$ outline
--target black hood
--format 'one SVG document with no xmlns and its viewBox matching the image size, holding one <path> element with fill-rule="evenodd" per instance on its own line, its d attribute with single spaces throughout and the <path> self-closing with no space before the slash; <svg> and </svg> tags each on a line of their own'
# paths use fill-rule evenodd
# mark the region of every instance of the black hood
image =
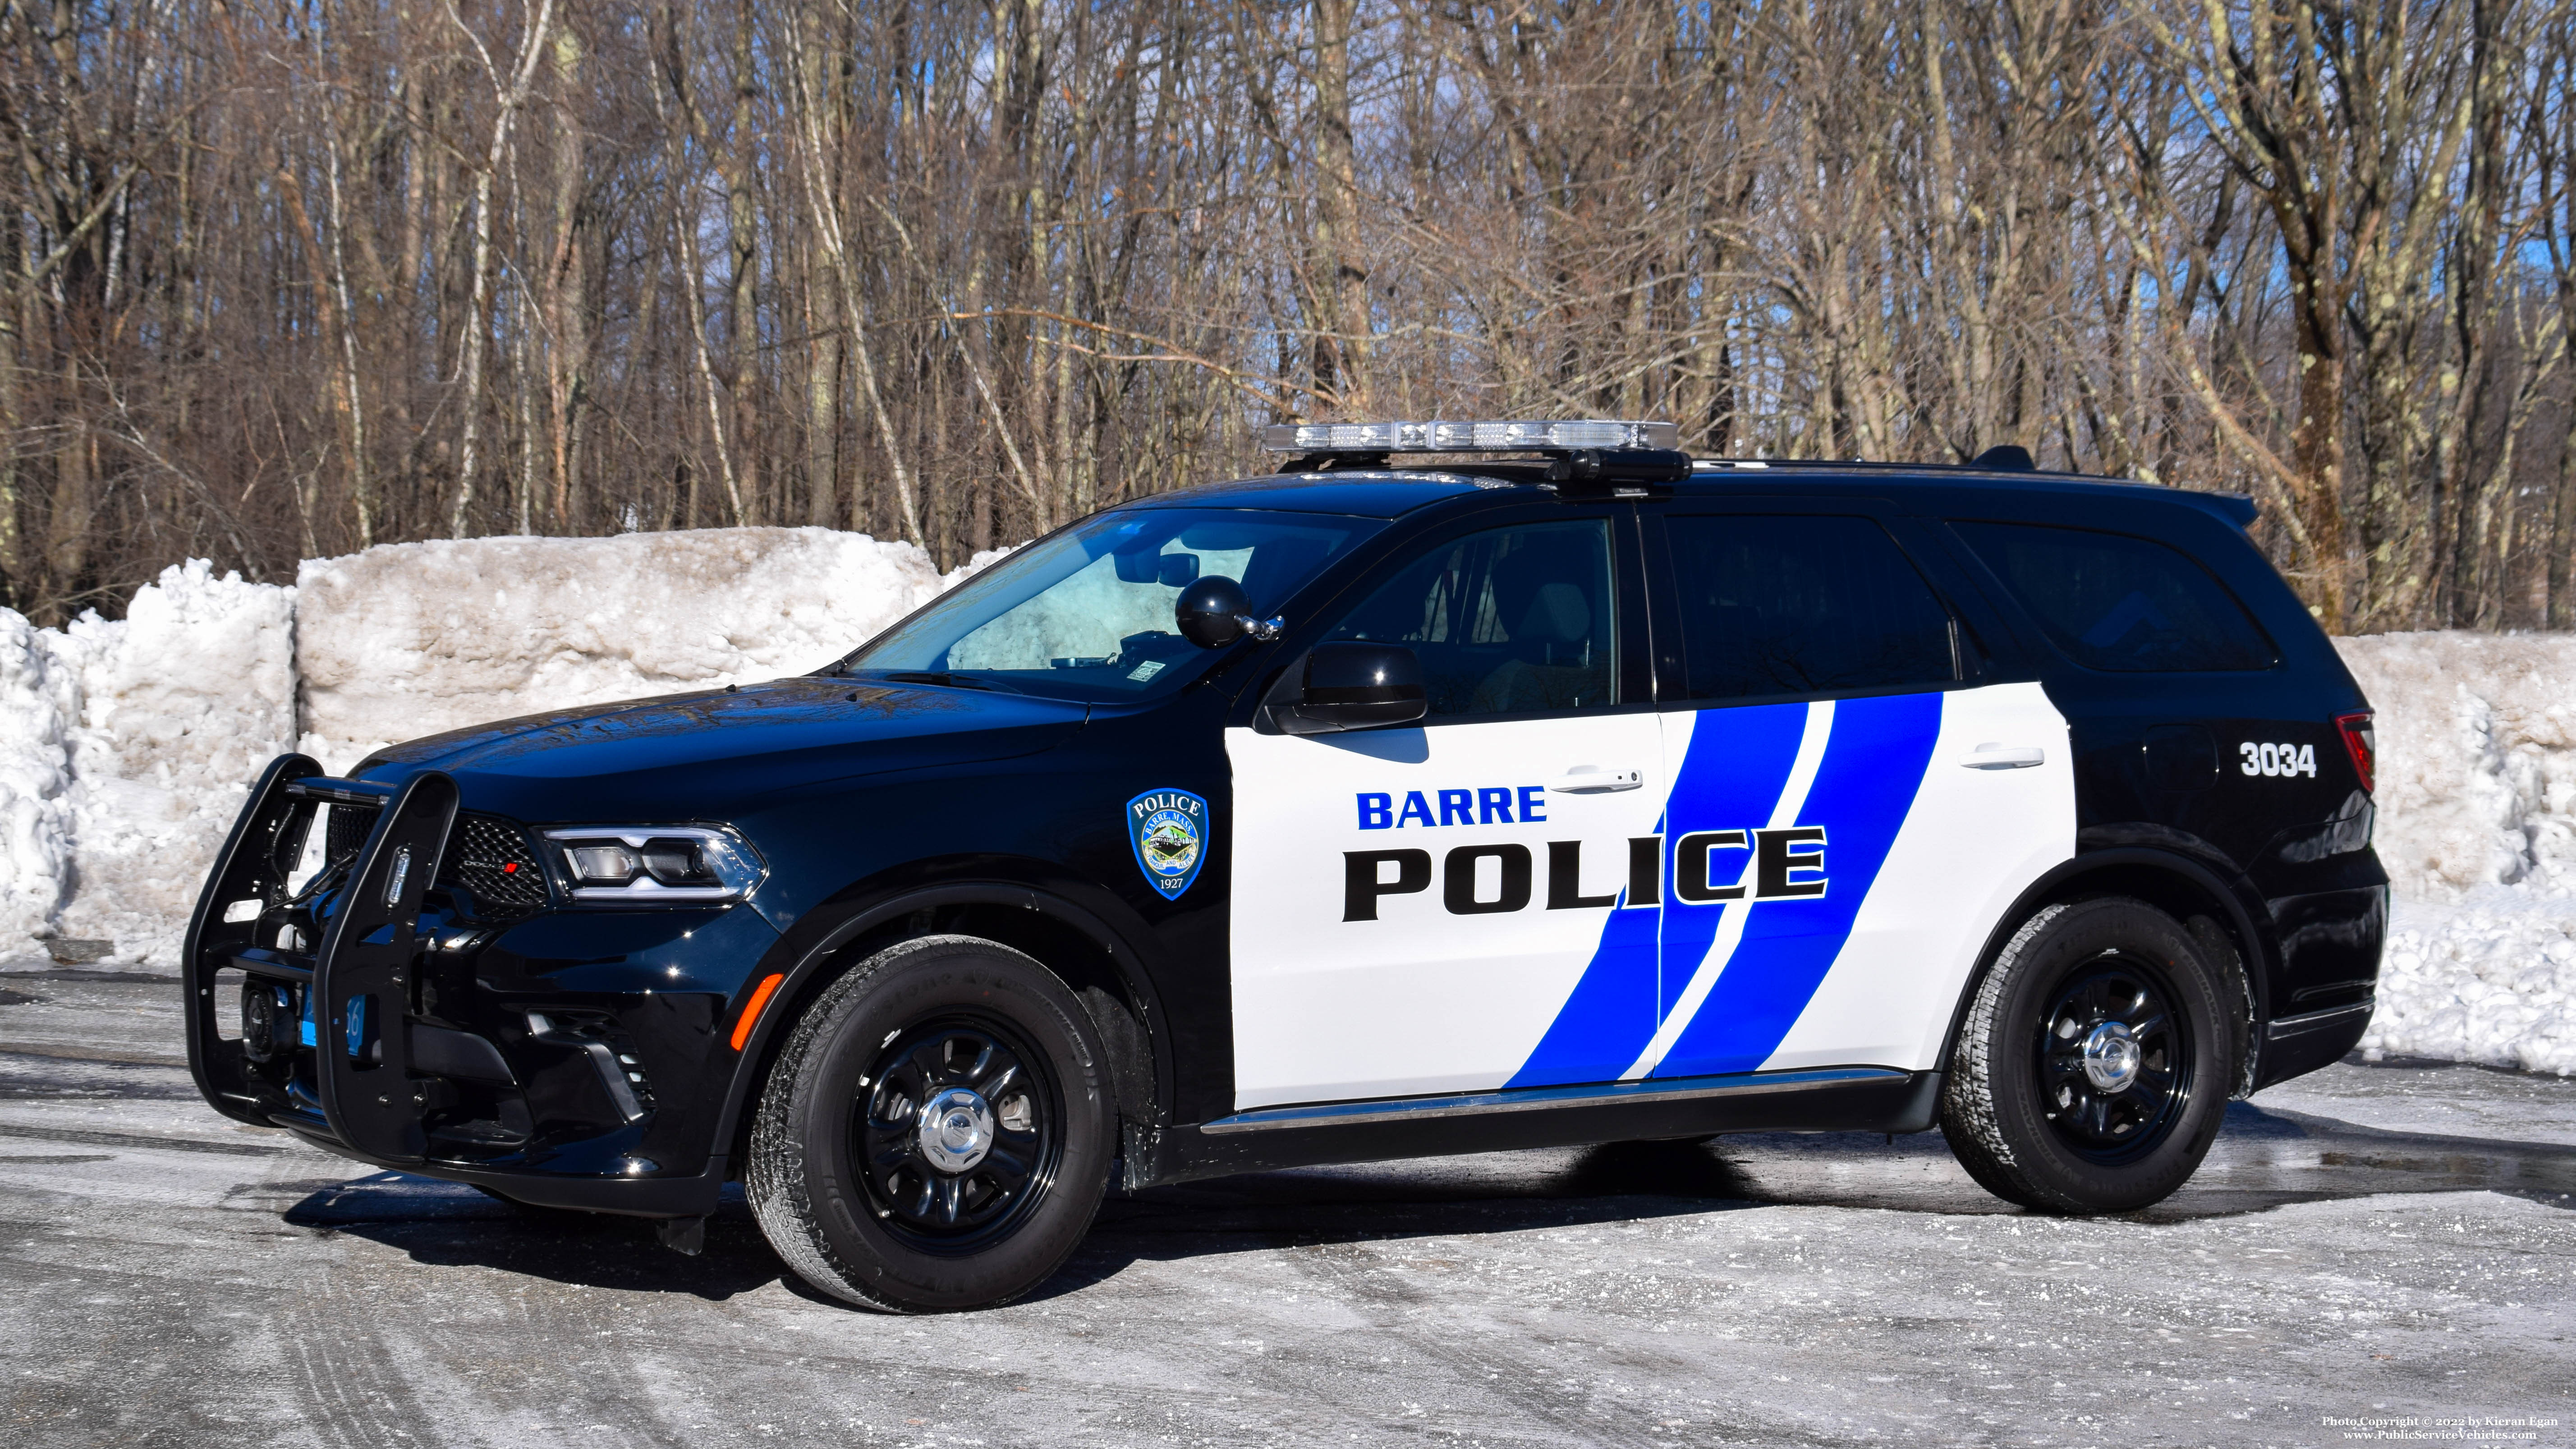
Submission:
<svg viewBox="0 0 2576 1449">
<path fill-rule="evenodd" d="M 849 777 L 1014 757 L 1049 748 L 1080 728 L 1088 712 L 1082 703 L 953 687 L 876 684 L 807 676 L 732 689 L 666 696 L 534 715 L 425 737 L 376 753 L 355 774 L 396 783 L 423 769 L 444 770 L 459 780 L 465 806 L 531 821 L 722 818 L 756 807 L 775 792 L 810 788 Z"/>
</svg>

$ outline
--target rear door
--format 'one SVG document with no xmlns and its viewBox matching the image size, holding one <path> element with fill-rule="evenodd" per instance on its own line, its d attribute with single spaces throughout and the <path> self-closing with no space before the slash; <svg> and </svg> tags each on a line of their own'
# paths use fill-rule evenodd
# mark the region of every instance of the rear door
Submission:
<svg viewBox="0 0 2576 1449">
<path fill-rule="evenodd" d="M 1955 585 L 1939 587 L 1898 538 L 1913 526 L 1881 506 L 1772 508 L 1675 502 L 1654 507 L 1644 532 L 1656 600 L 1661 735 L 1670 793 L 1662 818 L 1664 883 L 1651 1018 L 1620 1078 L 1676 1078 L 1825 1065 L 1879 1065 L 1919 1071 L 1935 1065 L 1954 1006 L 1990 930 L 2030 881 L 2073 854 L 2075 821 L 2067 726 L 2034 681 L 1999 682 Z"/>
<path fill-rule="evenodd" d="M 1300 642 L 1366 638 L 1409 646 L 1424 666 L 1431 713 L 1421 725 L 1312 736 L 1285 735 L 1264 724 L 1227 730 L 1235 809 L 1231 958 L 1237 1109 L 1612 1078 L 1627 1061 L 1599 1042 L 1533 1059 L 1581 981 L 1587 1005 L 1646 1021 L 1656 965 L 1652 907 L 1625 909 L 1636 858 L 1644 897 L 1655 895 L 1659 864 L 1630 843 L 1653 840 L 1664 791 L 1663 751 L 1649 688 L 1634 508 L 1548 505 L 1515 513 L 1510 524 L 1458 525 L 1403 552 L 1331 609 L 1325 626 Z"/>
<path fill-rule="evenodd" d="M 2216 520 L 2175 509 L 2115 511 L 2096 505 L 2081 515 L 2015 521 L 1951 520 L 1951 529 L 2021 607 L 2056 656 L 2047 666 L 2048 687 L 2068 716 L 2077 753 L 2079 820 L 2087 849 L 2134 845 L 2183 850 L 2214 866 L 2242 871 L 2270 904 L 2282 962 L 2267 1005 L 2276 1018 L 2358 1007 L 2372 1001 L 2383 925 L 2382 872 L 2368 850 L 2375 810 L 2334 720 L 2360 704 L 2339 661 L 2244 538 Z M 2269 594 L 2288 616 L 2277 633 L 2256 620 L 2245 600 Z"/>
</svg>

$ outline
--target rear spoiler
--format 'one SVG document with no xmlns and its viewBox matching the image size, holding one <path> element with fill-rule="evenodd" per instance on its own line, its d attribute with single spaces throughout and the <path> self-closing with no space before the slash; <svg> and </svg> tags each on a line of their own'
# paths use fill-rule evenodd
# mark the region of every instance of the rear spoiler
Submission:
<svg viewBox="0 0 2576 1449">
<path fill-rule="evenodd" d="M 2219 510 L 2241 529 L 2250 527 L 2259 517 L 2259 508 L 2252 495 L 2239 493 L 2219 493 L 2206 495 L 2218 506 Z"/>
</svg>

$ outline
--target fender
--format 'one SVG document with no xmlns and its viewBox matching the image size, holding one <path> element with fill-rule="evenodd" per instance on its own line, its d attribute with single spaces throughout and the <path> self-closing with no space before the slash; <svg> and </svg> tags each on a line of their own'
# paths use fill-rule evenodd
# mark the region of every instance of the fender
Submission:
<svg viewBox="0 0 2576 1449">
<path fill-rule="evenodd" d="M 900 918 L 925 909 L 963 905 L 995 905 L 1035 911 L 1089 939 L 1110 960 L 1141 1015 L 1154 1075 L 1152 1117 L 1160 1127 L 1172 1101 L 1172 1061 L 1160 1000 L 1132 942 L 1095 913 L 1053 891 L 1013 881 L 988 879 L 940 882 L 858 901 L 840 901 L 809 914 L 802 926 L 827 911 L 839 912 L 836 921 L 802 942 L 782 942 L 748 979 L 757 980 L 778 972 L 786 977 L 764 1008 L 736 1062 L 711 1142 L 709 1176 L 724 1174 L 753 1092 L 799 1013 L 795 1008 L 810 998 L 825 976 L 836 974 L 834 958 L 843 947 Z"/>
<path fill-rule="evenodd" d="M 2223 904 L 2229 928 L 2239 947 L 2254 1002 L 2254 1019 L 2249 1025 L 2249 1041 L 2259 1053 L 2263 1026 L 2271 1018 L 2266 966 L 2274 953 L 2269 939 L 2258 929 L 2254 913 L 2246 906 L 2243 891 L 2196 858 L 2165 847 L 2133 845 L 2085 850 L 2079 843 L 2079 854 L 2044 873 L 2022 892 L 1991 930 L 1955 1006 L 1937 1063 L 1946 1073 L 1969 1007 L 2001 949 L 2023 922 L 2070 883 L 2088 875 L 2125 867 L 2156 870 L 2182 878 Z M 2249 1081 L 2253 1063 L 2247 1063 Z"/>
</svg>

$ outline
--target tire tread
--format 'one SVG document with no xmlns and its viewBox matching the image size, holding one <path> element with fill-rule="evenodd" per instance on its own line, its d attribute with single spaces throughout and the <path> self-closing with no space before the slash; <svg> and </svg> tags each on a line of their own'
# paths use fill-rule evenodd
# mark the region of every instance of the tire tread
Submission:
<svg viewBox="0 0 2576 1449">
<path fill-rule="evenodd" d="M 744 1179 L 746 1200 L 769 1241 L 790 1270 L 817 1288 L 857 1306 L 879 1312 L 903 1314 L 927 1311 L 873 1284 L 871 1274 L 837 1250 L 823 1230 L 798 1122 L 803 1110 L 799 1092 L 812 1057 L 829 1047 L 872 985 L 920 955 L 963 950 L 1012 962 L 1047 983 L 1057 980 L 1039 962 L 1014 949 L 980 937 L 949 934 L 909 938 L 875 954 L 832 981 L 801 1015 L 769 1072 L 756 1113 Z M 998 1306 L 1037 1285 L 1033 1282 L 977 1306 Z M 1096 1192 L 1080 1228 L 1085 1231 L 1099 1199 Z M 1069 1014 L 1068 1027 L 1083 1020 L 1078 1003 Z"/>
<path fill-rule="evenodd" d="M 2163 1198 L 2187 1180 L 2206 1152 L 2240 1072 L 2246 997 L 2233 955 L 2218 960 L 2195 931 L 2144 900 L 2107 896 L 2046 905 L 2018 927 L 1980 979 L 1966 1011 L 1942 1087 L 1939 1122 L 1953 1154 L 1973 1179 L 1996 1196 L 2037 1211 L 2073 1215 L 2133 1209 Z M 2030 1005 L 2015 998 L 2030 973 L 2057 970 L 2066 950 L 2131 949 L 2098 945 L 2104 940 L 2152 942 L 2170 961 L 2176 1009 L 2207 1017 L 2194 1100 L 2169 1137 L 2130 1166 L 2089 1168 L 2057 1151 L 2035 1119 L 2023 1121 L 2025 1085 L 2014 1078 L 2028 1066 L 2011 1044 L 2019 1027 L 2006 1018 Z M 2202 1002 L 2185 1001 L 2195 988 L 2206 995 Z M 2095 946 L 2075 945 L 2090 934 Z"/>
</svg>

